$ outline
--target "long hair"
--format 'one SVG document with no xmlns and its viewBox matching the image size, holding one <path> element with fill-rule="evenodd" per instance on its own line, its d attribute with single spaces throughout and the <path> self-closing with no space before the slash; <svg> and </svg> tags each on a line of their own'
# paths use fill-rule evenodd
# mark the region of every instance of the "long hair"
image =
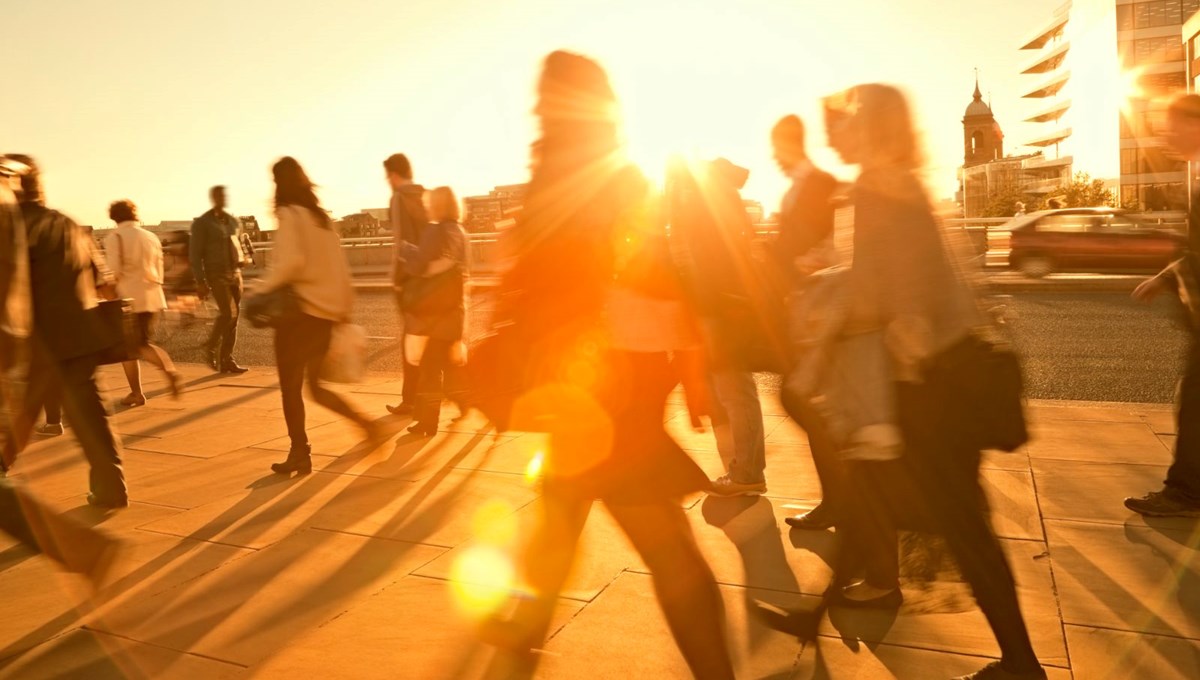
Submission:
<svg viewBox="0 0 1200 680">
<path fill-rule="evenodd" d="M 431 222 L 441 222 L 445 221 L 458 222 L 460 218 L 460 211 L 458 199 L 451 188 L 447 186 L 440 186 L 428 191 L 428 202 L 429 206 L 428 215 Z"/>
<path fill-rule="evenodd" d="M 856 85 L 851 91 L 850 98 L 855 110 L 854 120 L 860 146 L 859 151 L 864 168 L 887 167 L 917 172 L 923 165 L 924 160 L 907 97 L 899 90 L 891 85 L 877 84 Z"/>
<path fill-rule="evenodd" d="M 314 216 L 320 226 L 327 229 L 331 228 L 331 220 L 321 205 L 315 193 L 313 184 L 298 161 L 286 155 L 273 165 L 272 172 L 276 184 L 275 203 L 277 208 L 293 205 L 308 209 Z"/>
</svg>

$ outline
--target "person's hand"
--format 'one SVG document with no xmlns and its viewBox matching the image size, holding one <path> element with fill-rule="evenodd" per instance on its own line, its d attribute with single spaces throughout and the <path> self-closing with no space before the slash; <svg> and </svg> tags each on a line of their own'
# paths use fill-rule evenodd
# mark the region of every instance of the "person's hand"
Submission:
<svg viewBox="0 0 1200 680">
<path fill-rule="evenodd" d="M 97 293 L 100 298 L 104 300 L 114 300 L 118 298 L 118 296 L 115 284 L 107 283 L 97 285 Z"/>
<path fill-rule="evenodd" d="M 1144 282 L 1137 287 L 1132 295 L 1133 299 L 1143 303 L 1150 303 L 1160 294 L 1167 290 L 1167 284 L 1164 278 L 1160 276 L 1156 276 Z"/>
</svg>

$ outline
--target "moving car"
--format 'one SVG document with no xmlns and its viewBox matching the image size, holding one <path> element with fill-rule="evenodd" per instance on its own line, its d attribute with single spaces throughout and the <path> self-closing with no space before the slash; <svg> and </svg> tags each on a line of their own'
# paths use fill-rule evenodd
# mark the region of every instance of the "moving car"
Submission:
<svg viewBox="0 0 1200 680">
<path fill-rule="evenodd" d="M 1158 271 L 1177 257 L 1186 241 L 1184 234 L 1173 229 L 1147 224 L 1126 211 L 1113 208 L 1069 208 L 1035 212 L 1016 218 L 1009 223 L 1011 232 L 1010 267 L 1034 278 L 1040 278 L 1055 272 L 1087 272 L 1091 273 L 1148 272 Z"/>
</svg>

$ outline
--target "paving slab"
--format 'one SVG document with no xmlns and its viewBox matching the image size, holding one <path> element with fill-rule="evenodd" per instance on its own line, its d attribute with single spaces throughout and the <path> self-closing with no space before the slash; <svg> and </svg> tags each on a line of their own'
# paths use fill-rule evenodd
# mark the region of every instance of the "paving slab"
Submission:
<svg viewBox="0 0 1200 680">
<path fill-rule="evenodd" d="M 222 416 L 219 423 L 201 422 L 177 430 L 167 435 L 143 440 L 130 445 L 130 449 L 189 456 L 197 458 L 211 458 L 236 450 L 251 447 L 276 438 L 286 431 L 286 424 L 282 418 L 274 418 L 258 414 L 251 417 L 235 417 L 230 413 Z"/>
<path fill-rule="evenodd" d="M 1123 500 L 1127 497 L 1139 497 L 1150 491 L 1161 489 L 1167 466 L 1038 459 L 1033 464 L 1042 513 L 1045 518 L 1121 524 L 1146 524 L 1146 519 L 1124 507 Z M 1159 524 L 1191 524 L 1190 520 L 1158 519 L 1152 521 Z"/>
<path fill-rule="evenodd" d="M 273 546 L 158 595 L 130 602 L 89 627 L 166 648 L 248 666 L 264 659 L 298 635 L 329 620 L 442 553 L 438 548 L 325 531 L 308 530 L 296 533 Z"/>
<path fill-rule="evenodd" d="M 1028 446 L 1032 459 L 1044 458 L 1099 462 L 1169 465 L 1171 458 L 1170 451 L 1160 442 L 1149 426 L 1142 422 L 1128 423 L 1061 421 L 1049 426 L 1041 423 L 1032 426 L 1032 438 Z"/>
<path fill-rule="evenodd" d="M 176 464 L 170 468 L 148 475 L 135 486 L 131 486 L 131 494 L 135 500 L 184 509 L 191 509 L 240 492 L 250 492 L 256 485 L 275 479 L 269 464 L 282 460 L 283 456 L 256 448 L 234 450 L 208 459 L 174 456 Z"/>
<path fill-rule="evenodd" d="M 14 477 L 21 479 L 35 492 L 47 499 L 84 498 L 88 490 L 89 465 L 76 444 L 69 450 L 50 452 L 32 448 L 23 453 L 18 465 L 14 469 Z M 131 498 L 140 499 L 140 492 L 147 481 L 157 475 L 187 463 L 190 459 L 174 455 L 148 452 L 127 448 L 121 454 L 125 477 Z M 145 441 L 145 438 L 133 438 L 132 442 Z"/>
<path fill-rule="evenodd" d="M 1071 422 L 1143 423 L 1147 416 L 1147 412 L 1132 404 L 1122 406 L 1075 404 L 1059 402 L 1049 403 L 1036 401 L 1027 405 L 1027 417 L 1030 422 L 1037 425 L 1066 421 Z"/>
<path fill-rule="evenodd" d="M 982 469 L 980 475 L 981 485 L 988 502 L 993 529 L 997 535 L 1003 538 L 1033 540 L 1040 541 L 1044 539 L 1037 498 L 1034 488 L 1032 474 L 1028 472 L 996 469 Z"/>
<path fill-rule="evenodd" d="M 1172 680 L 1193 680 L 1200 677 L 1200 644 L 1193 640 L 1068 625 L 1066 631 L 1076 680 L 1131 680 L 1135 679 Z"/>
<path fill-rule="evenodd" d="M 1172 435 L 1177 434 L 1178 426 L 1177 414 L 1173 411 L 1167 412 L 1156 412 L 1148 413 L 1143 415 L 1144 422 L 1157 434 Z"/>
<path fill-rule="evenodd" d="M 821 636 L 812 644 L 807 645 L 799 660 L 793 680 L 903 680 L 958 677 L 977 670 L 994 660 L 986 657 L 971 656 L 884 644 L 847 645 L 840 639 Z M 1047 668 L 1048 680 L 1072 680 L 1071 672 L 1065 669 Z"/>
<path fill-rule="evenodd" d="M 1047 531 L 1064 623 L 1200 640 L 1200 523 L 1186 530 L 1130 525 L 1118 526 L 1048 520 Z"/>
<path fill-rule="evenodd" d="M 592 603 L 587 606 L 548 642 L 537 673 L 537 678 L 688 678 L 692 676 L 670 633 L 654 593 L 650 576 L 628 572 L 623 574 Z M 730 586 L 719 586 L 726 613 L 726 624 L 737 676 L 749 678 L 788 678 L 793 671 L 801 646 L 793 636 L 768 629 L 747 612 L 750 599 L 771 598 L 778 606 L 798 607 L 807 600 L 802 596 L 760 591 Z"/>
<path fill-rule="evenodd" d="M 95 631 L 78 629 L 40 645 L 18 658 L 0 664 L 0 678 L 19 678 L 23 680 L 57 680 L 65 678 L 78 678 L 90 680 L 126 680 L 130 678 L 153 678 L 157 680 L 232 680 L 246 676 L 243 667 L 162 648 Z"/>
<path fill-rule="evenodd" d="M 494 650 L 481 644 L 475 635 L 475 620 L 480 614 L 449 582 L 434 579 L 406 577 L 352 607 L 346 613 L 325 625 L 298 636 L 265 660 L 249 669 L 248 678 L 343 678 L 392 680 L 399 677 L 424 678 L 455 678 L 514 677 L 503 671 L 506 667 Z M 582 604 L 563 600 L 559 602 L 551 628 L 553 634 L 580 610 Z"/>
</svg>

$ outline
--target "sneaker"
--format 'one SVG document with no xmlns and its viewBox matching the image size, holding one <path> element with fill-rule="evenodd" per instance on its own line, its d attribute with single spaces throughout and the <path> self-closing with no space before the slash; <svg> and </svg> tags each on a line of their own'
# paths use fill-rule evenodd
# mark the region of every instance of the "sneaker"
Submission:
<svg viewBox="0 0 1200 680">
<path fill-rule="evenodd" d="M 713 481 L 709 490 L 710 495 L 725 497 L 748 496 L 758 496 L 767 493 L 766 482 L 746 483 L 736 482 L 727 474 Z"/>
<path fill-rule="evenodd" d="M 50 422 L 39 427 L 36 431 L 37 434 L 43 436 L 59 436 L 64 434 L 64 426 L 60 423 L 51 424 Z"/>
<path fill-rule="evenodd" d="M 1151 492 L 1140 498 L 1126 498 L 1124 504 L 1127 508 L 1145 516 L 1154 517 L 1200 517 L 1200 505 L 1176 498 L 1169 490 Z"/>
<path fill-rule="evenodd" d="M 1045 670 L 1039 666 L 1037 669 L 1025 671 L 1013 671 L 1003 668 L 1001 661 L 994 661 L 978 671 L 970 674 L 954 678 L 954 680 L 1046 680 L 1047 674 Z"/>
</svg>

